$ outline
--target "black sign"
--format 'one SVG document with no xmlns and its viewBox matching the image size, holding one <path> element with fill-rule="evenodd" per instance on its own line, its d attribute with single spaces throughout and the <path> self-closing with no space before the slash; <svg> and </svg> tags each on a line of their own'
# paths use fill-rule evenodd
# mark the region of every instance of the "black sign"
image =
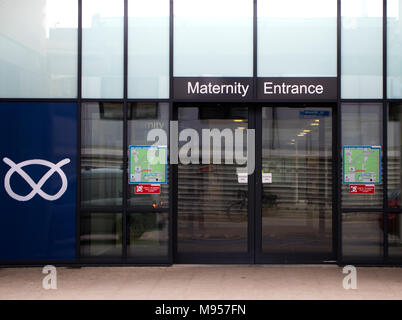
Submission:
<svg viewBox="0 0 402 320">
<path fill-rule="evenodd" d="M 285 101 L 292 100 L 337 100 L 337 77 L 269 77 L 257 79 L 257 89 L 253 87 L 253 78 L 249 77 L 225 77 L 221 78 L 215 77 L 174 77 L 174 99 L 181 100 L 207 100 L 212 101 L 223 100 L 240 101 L 253 99 L 254 95 L 254 90 L 257 90 L 257 100 L 281 100 Z"/>
<path fill-rule="evenodd" d="M 253 79 L 245 77 L 243 78 L 222 78 L 204 77 L 200 78 L 190 77 L 176 77 L 174 80 L 174 98 L 178 99 L 209 100 L 245 100 L 252 99 L 254 94 Z"/>
<path fill-rule="evenodd" d="M 276 100 L 333 100 L 337 99 L 337 77 L 316 77 L 312 78 L 306 77 L 274 77 L 270 78 L 258 78 L 258 91 L 257 95 L 258 99 L 262 99 L 267 100 L 271 99 Z"/>
</svg>

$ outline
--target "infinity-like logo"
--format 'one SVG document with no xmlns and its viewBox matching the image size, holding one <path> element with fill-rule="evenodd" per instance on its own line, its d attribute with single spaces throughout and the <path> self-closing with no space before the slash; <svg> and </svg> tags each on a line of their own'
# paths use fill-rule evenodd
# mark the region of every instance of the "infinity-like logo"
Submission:
<svg viewBox="0 0 402 320">
<path fill-rule="evenodd" d="M 18 164 L 14 163 L 11 159 L 5 157 L 3 160 L 10 168 L 6 174 L 4 181 L 4 185 L 5 189 L 9 196 L 18 201 L 29 201 L 37 194 L 43 198 L 49 201 L 53 201 L 58 199 L 64 194 L 67 189 L 68 183 L 67 178 L 65 174 L 61 169 L 61 167 L 69 163 L 71 159 L 65 158 L 67 159 L 62 160 L 56 164 L 45 160 L 39 159 L 34 159 L 21 162 Z M 15 193 L 10 186 L 10 182 L 11 176 L 16 172 L 29 184 L 32 189 L 30 193 L 24 196 L 19 195 Z M 56 171 L 59 175 L 62 181 L 62 185 L 59 191 L 55 195 L 50 195 L 44 192 L 41 188 L 46 182 Z M 50 168 L 44 176 L 40 179 L 38 183 L 35 183 L 32 179 L 22 168 L 29 165 L 42 165 Z"/>
</svg>

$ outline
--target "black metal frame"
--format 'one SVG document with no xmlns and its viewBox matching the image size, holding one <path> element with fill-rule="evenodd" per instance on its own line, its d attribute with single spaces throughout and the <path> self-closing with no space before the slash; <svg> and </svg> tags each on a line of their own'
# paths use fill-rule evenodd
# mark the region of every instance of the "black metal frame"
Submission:
<svg viewBox="0 0 402 320">
<path fill-rule="evenodd" d="M 388 213 L 398 213 L 402 212 L 402 208 L 390 208 L 388 205 L 388 110 L 389 103 L 402 101 L 399 99 L 387 99 L 387 4 L 387 0 L 382 1 L 383 6 L 382 23 L 382 64 L 383 74 L 382 81 L 383 99 L 341 99 L 341 92 L 340 82 L 341 70 L 341 13 L 341 0 L 338 0 L 338 98 L 337 143 L 337 168 L 339 175 L 337 179 L 337 199 L 336 204 L 337 208 L 338 236 L 337 242 L 338 248 L 338 254 L 337 263 L 340 265 L 351 264 L 369 266 L 400 266 L 402 261 L 393 260 L 389 259 L 388 252 Z M 342 187 L 340 173 L 342 171 L 341 164 L 341 151 L 342 147 L 341 134 L 342 130 L 341 125 L 341 119 L 342 103 L 349 103 L 347 102 L 358 103 L 381 103 L 382 105 L 382 163 L 382 174 L 383 198 L 382 207 L 375 208 L 371 207 L 350 208 L 342 207 L 341 188 Z M 371 259 L 344 259 L 342 255 L 342 214 L 349 213 L 360 213 L 362 212 L 383 214 L 383 252 L 382 259 L 375 260 Z"/>
<path fill-rule="evenodd" d="M 127 51 L 128 39 L 128 0 L 124 0 L 124 93 L 122 99 L 83 99 L 82 94 L 82 0 L 77 0 L 78 12 L 78 26 L 77 33 L 78 37 L 77 68 L 77 98 L 60 99 L 0 98 L 0 102 L 77 102 L 78 120 L 77 163 L 76 242 L 76 259 L 72 261 L 2 261 L 0 265 L 15 266 L 41 265 L 46 264 L 82 266 L 89 265 L 168 265 L 173 263 L 177 242 L 177 222 L 173 214 L 177 212 L 177 165 L 170 165 L 169 209 L 156 210 L 152 208 L 127 208 L 127 202 L 127 142 L 127 108 L 129 102 L 169 102 L 170 119 L 177 119 L 177 111 L 173 104 L 180 101 L 173 100 L 173 89 L 174 63 L 173 54 L 174 38 L 173 4 L 174 0 L 170 0 L 169 43 L 169 66 L 170 86 L 168 99 L 129 99 L 127 95 L 127 69 L 128 55 Z M 387 182 L 387 167 L 388 163 L 387 150 L 387 131 L 388 104 L 394 102 L 401 103 L 402 99 L 387 99 L 387 22 L 386 17 L 387 1 L 383 0 L 383 99 L 342 99 L 340 82 L 341 72 L 341 0 L 337 0 L 337 72 L 338 94 L 336 101 L 316 101 L 320 102 L 332 102 L 337 105 L 333 110 L 333 158 L 333 180 L 334 184 L 333 197 L 333 245 L 334 255 L 338 264 L 355 263 L 359 265 L 401 265 L 402 261 L 390 260 L 388 256 L 387 227 L 388 213 L 402 213 L 402 208 L 392 208 L 388 207 Z M 124 194 L 123 205 L 118 207 L 81 208 L 80 204 L 81 192 L 80 186 L 81 176 L 81 103 L 92 102 L 117 102 L 123 104 L 124 112 L 123 132 L 124 136 L 123 156 L 124 166 L 123 190 Z M 342 208 L 340 173 L 341 169 L 341 104 L 347 102 L 379 102 L 383 104 L 383 185 L 384 189 L 383 204 L 382 208 Z M 80 254 L 80 212 L 121 212 L 123 216 L 123 238 L 126 238 L 127 214 L 134 212 L 169 212 L 169 247 L 168 258 L 166 262 L 142 262 L 128 260 L 126 254 L 126 241 L 123 242 L 124 252 L 122 259 L 112 261 L 105 259 L 81 259 Z M 378 212 L 384 214 L 384 255 L 382 261 L 347 261 L 342 259 L 342 213 L 348 212 Z M 257 82 L 257 0 L 253 0 L 253 81 L 256 88 Z M 259 233 L 257 223 L 261 206 L 257 201 L 249 207 L 250 212 L 257 212 L 256 218 L 249 221 L 258 238 Z M 249 114 L 251 122 L 256 129 L 256 138 L 261 132 L 257 124 L 259 120 L 253 106 Z M 256 103 L 261 105 L 265 102 L 270 104 L 281 103 L 284 101 L 265 101 L 257 100 L 255 91 L 255 97 L 246 103 L 255 106 L 255 110 L 259 109 Z M 257 178 L 253 182 L 254 193 L 257 199 L 260 195 Z M 253 241 L 250 247 L 258 251 L 258 242 Z M 257 142 L 256 150 L 260 149 Z M 286 105 L 292 105 L 291 101 Z M 257 167 L 255 172 L 259 172 Z"/>
</svg>

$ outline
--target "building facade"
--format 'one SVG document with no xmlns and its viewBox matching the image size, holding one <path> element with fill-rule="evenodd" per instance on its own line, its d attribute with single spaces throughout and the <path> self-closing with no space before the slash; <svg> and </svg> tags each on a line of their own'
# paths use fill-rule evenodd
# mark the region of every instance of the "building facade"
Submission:
<svg viewBox="0 0 402 320">
<path fill-rule="evenodd" d="M 402 265 L 401 169 L 402 132 L 402 0 L 38 0 L 0 0 L 0 194 L 1 212 L 0 235 L 0 265 L 89 265 L 93 264 L 168 265 L 174 263 L 317 263 L 388 265 Z M 151 150 L 163 160 L 157 163 L 143 156 Z"/>
</svg>

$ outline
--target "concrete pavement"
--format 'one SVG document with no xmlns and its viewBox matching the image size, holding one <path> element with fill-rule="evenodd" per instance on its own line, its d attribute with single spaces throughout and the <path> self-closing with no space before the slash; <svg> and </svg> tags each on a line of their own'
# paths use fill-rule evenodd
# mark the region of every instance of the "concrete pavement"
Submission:
<svg viewBox="0 0 402 320">
<path fill-rule="evenodd" d="M 342 272 L 342 268 L 334 265 L 311 265 L 307 266 L 293 265 L 175 265 L 171 267 L 85 267 L 78 269 L 57 267 L 57 290 L 45 290 L 42 286 L 42 280 L 46 275 L 42 273 L 42 268 L 0 268 L 0 299 L 220 299 L 357 299 L 402 299 L 402 268 L 387 268 L 361 267 L 357 268 L 357 290 L 344 290 L 342 283 L 345 276 Z"/>
</svg>

